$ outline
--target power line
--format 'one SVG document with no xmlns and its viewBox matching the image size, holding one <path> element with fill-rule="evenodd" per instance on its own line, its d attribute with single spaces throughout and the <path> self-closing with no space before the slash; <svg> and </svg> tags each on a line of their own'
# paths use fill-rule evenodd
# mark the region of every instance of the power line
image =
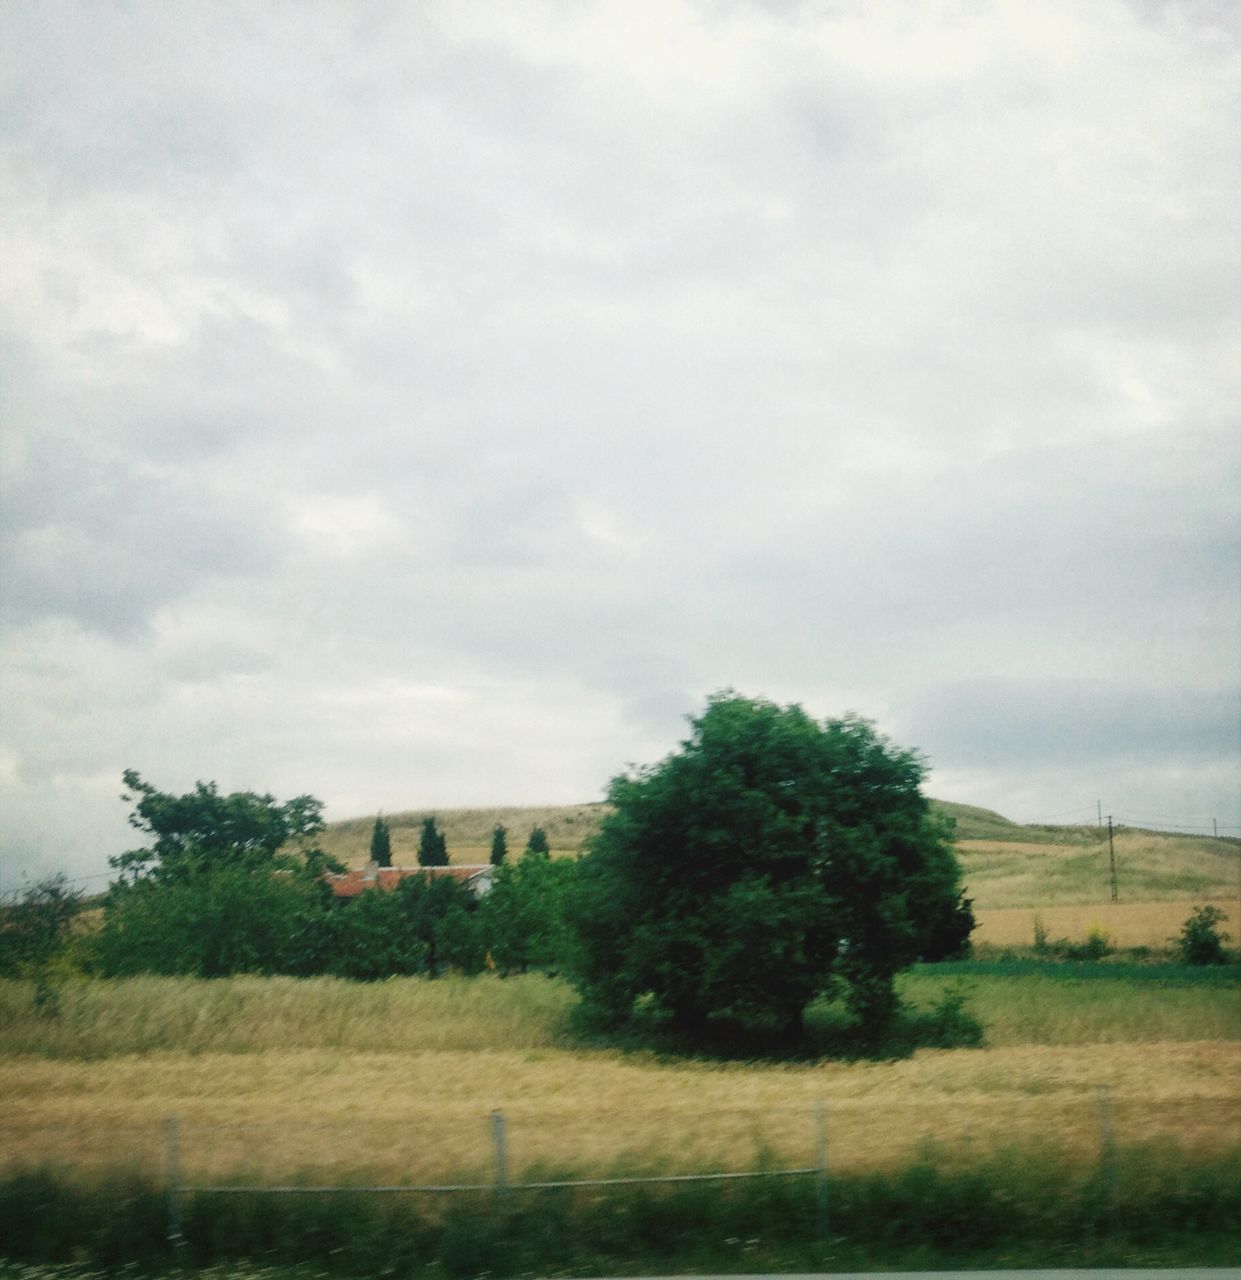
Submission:
<svg viewBox="0 0 1241 1280">
<path fill-rule="evenodd" d="M 1123 817 L 1118 817 L 1116 821 L 1128 825 L 1147 826 L 1152 823 L 1164 824 L 1165 828 L 1176 828 L 1197 831 L 1210 831 L 1219 830 L 1226 831 L 1241 830 L 1241 825 L 1222 823 L 1194 823 L 1168 818 L 1137 815 L 1130 815 Z"/>
</svg>

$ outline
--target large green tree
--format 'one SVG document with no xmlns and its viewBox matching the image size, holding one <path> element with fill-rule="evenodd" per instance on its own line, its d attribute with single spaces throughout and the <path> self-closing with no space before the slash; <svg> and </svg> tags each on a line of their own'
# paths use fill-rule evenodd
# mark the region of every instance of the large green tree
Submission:
<svg viewBox="0 0 1241 1280">
<path fill-rule="evenodd" d="M 216 784 L 197 782 L 193 790 L 180 796 L 160 791 L 130 768 L 122 774 L 126 790 L 122 799 L 134 805 L 128 823 L 151 839 L 150 845 L 108 859 L 127 881 L 149 878 L 167 883 L 189 878 L 204 870 L 232 867 L 301 870 L 308 865 L 316 872 L 327 868 L 329 861 L 317 850 L 313 839 L 323 830 L 322 803 L 308 794 L 280 804 L 269 794 L 242 792 L 221 795 Z"/>
<path fill-rule="evenodd" d="M 796 1036 L 807 1004 L 821 995 L 843 995 L 864 1025 L 877 1031 L 895 1010 L 894 974 L 915 960 L 963 945 L 973 925 L 946 830 L 934 821 L 920 787 L 925 768 L 917 754 L 894 747 L 862 719 L 852 716 L 818 723 L 797 706 L 784 707 L 725 691 L 714 696 L 679 750 L 657 765 L 614 778 L 608 797 L 613 808 L 582 862 L 569 907 L 575 938 L 571 974 L 588 1010 L 615 1023 L 630 1017 L 637 1001 L 654 1002 L 687 1031 L 702 1033 L 713 1019 Z"/>
<path fill-rule="evenodd" d="M 132 827 L 150 837 L 150 845 L 110 858 L 111 865 L 121 873 L 106 895 L 102 926 L 96 940 L 96 963 L 104 974 L 151 972 L 215 977 L 237 972 L 276 972 L 287 968 L 296 940 L 326 907 L 327 891 L 320 878 L 324 870 L 344 870 L 319 850 L 313 841 L 322 828 L 322 804 L 307 794 L 281 804 L 269 795 L 244 792 L 221 795 L 215 783 L 200 783 L 183 796 L 161 792 L 130 769 L 123 774 Z"/>
</svg>

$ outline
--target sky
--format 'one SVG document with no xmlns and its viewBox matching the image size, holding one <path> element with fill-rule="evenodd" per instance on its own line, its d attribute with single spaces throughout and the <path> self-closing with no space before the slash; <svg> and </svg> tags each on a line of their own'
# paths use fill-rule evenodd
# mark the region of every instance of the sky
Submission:
<svg viewBox="0 0 1241 1280">
<path fill-rule="evenodd" d="M 731 688 L 829 717 L 855 711 L 928 761 L 927 792 L 1027 821 L 1096 819 L 1241 832 L 1241 9 L 1229 0 L 716 0 L 114 3 L 11 0 L 0 6 L 0 889 L 58 872 L 105 882 L 107 858 L 133 845 L 120 773 L 132 767 L 163 791 L 214 779 L 222 789 L 319 796 L 330 819 L 421 807 L 582 802 L 602 798 L 612 776 L 673 751 L 712 691 Z"/>
</svg>

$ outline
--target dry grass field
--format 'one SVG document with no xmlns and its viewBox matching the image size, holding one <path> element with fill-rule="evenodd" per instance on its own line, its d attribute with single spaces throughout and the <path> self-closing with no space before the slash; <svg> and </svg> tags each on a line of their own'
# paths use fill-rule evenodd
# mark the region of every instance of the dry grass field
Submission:
<svg viewBox="0 0 1241 1280">
<path fill-rule="evenodd" d="M 972 938 L 977 946 L 1012 947 L 1030 947 L 1034 943 L 1036 922 L 1041 924 L 1049 941 L 1063 938 L 1082 943 L 1094 929 L 1102 930 L 1117 948 L 1145 947 L 1157 951 L 1167 950 L 1170 940 L 1178 937 L 1182 926 L 1194 907 L 1209 904 L 1218 907 L 1225 915 L 1224 930 L 1230 933 L 1234 941 L 1241 935 L 1241 902 L 1236 898 L 1195 898 L 1191 900 L 1163 902 L 1060 904 L 1043 907 L 976 908 L 977 927 Z"/>
<path fill-rule="evenodd" d="M 1106 836 L 1092 843 L 1028 842 L 1017 837 L 1004 840 L 959 840 L 956 845 L 969 895 L 980 909 L 1105 904 L 1110 900 L 1110 865 Z M 1241 841 L 1135 831 L 1125 829 L 1114 837 L 1119 898 L 1122 903 L 1220 901 L 1236 905 L 1241 898 Z"/>
<path fill-rule="evenodd" d="M 1235 1151 L 1241 1138 L 1237 1086 L 1241 1058 L 1234 1044 L 1193 1042 L 1184 1044 L 1006 1048 L 981 1052 L 935 1051 L 894 1063 L 724 1067 L 562 1051 L 362 1053 L 328 1050 L 273 1051 L 257 1056 L 162 1053 L 97 1062 L 5 1060 L 0 1083 L 9 1102 L 2 1127 L 6 1160 L 38 1160 L 85 1170 L 123 1166 L 158 1171 L 163 1115 L 180 1115 L 185 1171 L 195 1179 L 372 1176 L 384 1182 L 481 1176 L 489 1168 L 489 1111 L 504 1109 L 514 1169 L 605 1170 L 616 1167 L 682 1172 L 753 1167 L 756 1158 L 791 1166 L 813 1164 L 815 1104 L 828 1101 L 833 1165 L 838 1170 L 897 1168 L 933 1143 L 948 1160 L 1011 1145 L 1055 1147 L 1071 1160 L 1092 1161 L 1100 1147 L 1096 1085 L 1109 1083 L 1119 1140 L 1173 1139 L 1201 1155 Z"/>
<path fill-rule="evenodd" d="M 702 1170 L 749 1168 L 757 1158 L 792 1166 L 812 1162 L 814 1105 L 829 1104 L 833 1167 L 857 1170 L 897 1167 L 932 1144 L 950 1161 L 1012 1145 L 1054 1147 L 1069 1161 L 1095 1159 L 1099 1141 L 1097 1085 L 1110 1085 L 1119 1140 L 1176 1140 L 1204 1156 L 1241 1149 L 1241 1014 L 1233 990 L 1219 984 L 1164 985 L 1017 977 L 964 981 L 971 1005 L 988 1026 L 989 1048 L 923 1052 L 896 1062 L 759 1063 L 674 1059 L 576 1045 L 567 1026 L 571 995 L 558 981 L 528 979 L 397 980 L 363 987 L 330 980 L 240 979 L 209 983 L 148 979 L 89 984 L 68 993 L 56 1026 L 34 1017 L 19 984 L 0 984 L 7 1051 L 0 1059 L 0 1087 L 9 1104 L 0 1115 L 0 1150 L 6 1163 L 48 1162 L 84 1170 L 127 1167 L 157 1172 L 164 1115 L 181 1117 L 185 1170 L 192 1179 L 377 1177 L 384 1181 L 478 1176 L 487 1169 L 489 1112 L 500 1107 L 508 1118 L 513 1168 Z M 906 979 L 906 994 L 914 1004 L 930 1004 L 944 992 L 946 981 L 924 971 Z"/>
</svg>

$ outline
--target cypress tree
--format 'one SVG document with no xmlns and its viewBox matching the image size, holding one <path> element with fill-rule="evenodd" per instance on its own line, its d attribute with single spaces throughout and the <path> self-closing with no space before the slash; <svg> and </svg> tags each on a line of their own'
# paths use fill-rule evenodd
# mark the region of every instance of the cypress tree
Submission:
<svg viewBox="0 0 1241 1280">
<path fill-rule="evenodd" d="M 426 867 L 448 865 L 446 840 L 442 833 L 438 830 L 434 816 L 429 816 L 423 819 L 418 854 L 419 865 Z"/>
<path fill-rule="evenodd" d="M 532 830 L 526 846 L 526 851 L 550 858 L 550 847 L 546 831 L 540 826 L 535 825 Z"/>
<path fill-rule="evenodd" d="M 504 862 L 507 854 L 506 829 L 503 825 L 497 824 L 493 831 L 491 847 L 490 861 L 493 866 L 499 866 Z"/>
<path fill-rule="evenodd" d="M 372 833 L 370 848 L 370 859 L 380 867 L 391 867 L 391 846 L 389 829 L 382 815 L 376 818 Z"/>
</svg>

